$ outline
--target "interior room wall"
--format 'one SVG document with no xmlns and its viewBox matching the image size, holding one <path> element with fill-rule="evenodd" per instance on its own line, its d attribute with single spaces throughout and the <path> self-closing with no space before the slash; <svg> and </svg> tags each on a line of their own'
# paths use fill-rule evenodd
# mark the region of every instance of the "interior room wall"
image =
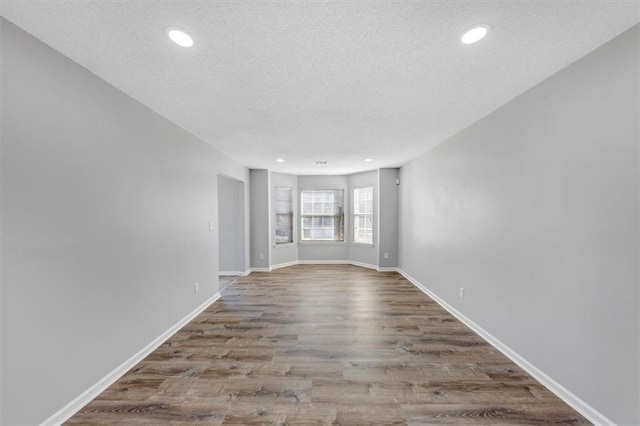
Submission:
<svg viewBox="0 0 640 426">
<path fill-rule="evenodd" d="M 638 424 L 638 348 L 639 160 L 639 29 L 638 25 L 536 86 L 400 169 L 399 267 L 598 412 L 620 424 Z M 459 287 L 465 287 L 465 297 L 459 298 Z"/>
<path fill-rule="evenodd" d="M 0 17 L 1 97 L 1 187 L 3 362 L 3 405 L 2 424 L 38 424 L 51 416 L 217 293 L 218 251 L 217 212 L 217 177 L 220 173 L 247 182 L 249 170 L 152 111 Z M 200 291 L 194 294 L 194 283 L 199 283 Z"/>
<path fill-rule="evenodd" d="M 218 208 L 219 236 L 218 240 L 219 244 L 219 271 L 220 275 L 234 275 L 246 272 L 245 259 L 245 228 L 244 213 L 245 209 L 244 188 L 244 182 L 231 178 L 219 175 L 218 178 Z"/>
<path fill-rule="evenodd" d="M 250 213 L 251 217 L 250 232 L 250 238 L 251 268 L 256 269 L 269 269 L 271 264 L 270 259 L 271 248 L 270 225 L 271 221 L 270 214 L 270 176 L 268 170 L 260 169 L 250 169 Z"/>
<path fill-rule="evenodd" d="M 272 198 L 271 215 L 272 231 L 270 236 L 271 242 L 271 263 L 272 267 L 298 261 L 299 226 L 299 205 L 298 182 L 298 177 L 295 175 L 271 172 L 271 193 L 270 197 Z M 275 222 L 276 210 L 275 201 L 275 191 L 277 187 L 292 188 L 293 196 L 293 243 L 276 245 L 275 242 Z"/>
<path fill-rule="evenodd" d="M 379 187 L 378 218 L 379 216 L 378 229 L 378 259 L 377 263 L 381 269 L 388 268 L 396 268 L 398 265 L 398 201 L 399 187 L 398 183 L 399 175 L 399 169 L 395 168 L 383 168 L 378 170 Z"/>
</svg>

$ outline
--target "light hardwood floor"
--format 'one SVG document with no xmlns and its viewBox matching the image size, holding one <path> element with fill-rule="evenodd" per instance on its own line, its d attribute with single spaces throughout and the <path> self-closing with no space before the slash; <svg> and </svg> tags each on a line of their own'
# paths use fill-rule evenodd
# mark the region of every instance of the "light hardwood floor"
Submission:
<svg viewBox="0 0 640 426">
<path fill-rule="evenodd" d="M 284 267 L 271 273 L 254 273 L 247 277 L 240 277 L 223 290 L 221 298 L 103 393 L 69 420 L 69 424 L 134 424 L 199 423 L 216 425 L 297 424 L 411 424 L 584 424 L 589 423 L 527 374 L 396 273 L 382 273 L 344 264 Z"/>
</svg>

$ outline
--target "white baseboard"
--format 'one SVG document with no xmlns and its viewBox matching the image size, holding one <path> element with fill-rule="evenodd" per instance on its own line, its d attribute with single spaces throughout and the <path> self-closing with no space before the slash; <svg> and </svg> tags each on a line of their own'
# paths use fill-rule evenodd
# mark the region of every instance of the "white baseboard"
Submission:
<svg viewBox="0 0 640 426">
<path fill-rule="evenodd" d="M 352 265 L 366 268 L 376 270 L 380 272 L 398 272 L 398 267 L 379 267 L 376 265 L 355 261 L 349 260 L 298 260 L 274 265 L 269 268 L 251 268 L 251 271 L 256 272 L 270 272 L 274 270 L 286 267 L 298 265 Z"/>
<path fill-rule="evenodd" d="M 271 268 L 258 268 L 254 267 L 249 270 L 252 272 L 271 272 Z"/>
<path fill-rule="evenodd" d="M 252 270 L 250 268 L 249 270 L 243 271 L 219 271 L 218 275 L 221 276 L 247 276 L 251 274 Z"/>
<path fill-rule="evenodd" d="M 219 271 L 218 274 L 220 276 L 241 276 L 245 273 L 241 271 Z"/>
<path fill-rule="evenodd" d="M 376 265 L 366 263 L 355 261 L 350 261 L 348 262 L 352 265 L 361 267 L 375 270 L 377 271 L 378 270 L 378 266 Z"/>
<path fill-rule="evenodd" d="M 553 393 L 570 406 L 581 414 L 588 420 L 596 425 L 615 425 L 615 423 L 574 394 L 505 344 L 456 309 L 420 283 L 400 268 L 395 269 L 415 286 L 476 333 L 511 360 L 536 379 Z"/>
<path fill-rule="evenodd" d="M 271 270 L 279 269 L 281 268 L 298 265 L 300 263 L 297 261 L 292 261 L 290 262 L 283 263 L 279 264 L 276 264 L 271 266 Z"/>
<path fill-rule="evenodd" d="M 297 264 L 302 265 L 333 265 L 348 264 L 352 264 L 352 262 L 348 260 L 299 260 L 298 259 Z"/>
<path fill-rule="evenodd" d="M 305 265 L 350 265 L 362 267 L 370 269 L 377 270 L 379 266 L 375 265 L 361 262 L 350 260 L 299 260 L 296 264 Z"/>
<path fill-rule="evenodd" d="M 132 368 L 146 357 L 180 329 L 202 312 L 213 303 L 220 298 L 220 292 L 214 295 L 163 333 L 138 352 L 66 405 L 43 422 L 42 425 L 60 425 L 68 419 L 110 386 Z"/>
</svg>

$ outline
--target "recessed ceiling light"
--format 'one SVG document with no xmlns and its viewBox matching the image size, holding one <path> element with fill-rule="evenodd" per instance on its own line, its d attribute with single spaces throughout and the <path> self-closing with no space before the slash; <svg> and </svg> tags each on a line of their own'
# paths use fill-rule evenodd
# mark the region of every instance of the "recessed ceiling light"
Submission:
<svg viewBox="0 0 640 426">
<path fill-rule="evenodd" d="M 276 161 L 281 163 L 285 161 L 285 160 L 281 158 L 277 158 Z"/>
<path fill-rule="evenodd" d="M 370 158 L 367 158 L 363 160 L 366 162 L 371 162 L 374 160 Z"/>
<path fill-rule="evenodd" d="M 472 44 L 477 42 L 484 38 L 488 34 L 489 30 L 489 25 L 477 25 L 464 32 L 464 33 L 460 38 L 460 42 L 464 44 Z"/>
<path fill-rule="evenodd" d="M 172 41 L 178 45 L 184 47 L 191 47 L 194 43 L 192 37 L 185 32 L 179 29 L 175 28 L 167 28 L 167 34 Z"/>
</svg>

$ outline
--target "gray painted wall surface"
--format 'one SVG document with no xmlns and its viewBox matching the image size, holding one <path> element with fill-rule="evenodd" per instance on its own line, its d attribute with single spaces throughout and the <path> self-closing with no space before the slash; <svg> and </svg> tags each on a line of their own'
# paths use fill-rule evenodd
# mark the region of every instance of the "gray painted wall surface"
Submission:
<svg viewBox="0 0 640 426">
<path fill-rule="evenodd" d="M 395 181 L 399 178 L 399 169 L 394 168 L 390 169 L 385 168 L 378 171 L 379 175 L 379 225 L 378 230 L 379 240 L 378 264 L 380 268 L 398 267 L 398 198 L 399 188 Z M 384 252 L 389 254 L 388 259 L 384 259 Z"/>
<path fill-rule="evenodd" d="M 300 242 L 298 248 L 299 260 L 344 260 L 348 259 L 348 243 L 350 236 L 348 230 L 351 223 L 347 213 L 345 216 L 345 243 L 334 243 L 330 242 L 324 243 Z M 298 176 L 298 189 L 299 193 L 304 189 L 344 189 L 344 200 L 345 206 L 348 206 L 350 201 L 349 186 L 348 176 L 319 176 L 305 175 L 303 176 Z"/>
<path fill-rule="evenodd" d="M 359 173 L 348 176 L 350 201 L 348 205 L 349 207 L 347 214 L 349 215 L 348 244 L 348 259 L 354 261 L 376 266 L 378 265 L 378 241 L 379 235 L 378 224 L 379 220 L 378 215 L 378 171 L 371 171 L 369 172 Z M 373 245 L 371 246 L 353 243 L 354 236 L 353 229 L 353 210 L 354 212 L 353 198 L 354 188 L 365 187 L 373 186 Z"/>
<path fill-rule="evenodd" d="M 218 194 L 219 250 L 219 271 L 234 272 L 246 272 L 245 257 L 245 228 L 244 213 L 245 209 L 244 186 L 244 182 L 222 176 L 218 176 Z"/>
<path fill-rule="evenodd" d="M 624 424 L 638 424 L 638 374 L 639 136 L 639 31 L 637 26 L 573 64 L 409 164 L 400 169 L 400 267 L 569 390 L 614 421 Z M 460 285 L 467 289 L 464 300 L 457 296 Z"/>
<path fill-rule="evenodd" d="M 260 169 L 252 169 L 250 172 L 250 213 L 251 217 L 250 236 L 251 267 L 256 268 L 270 268 L 270 210 L 269 171 Z"/>
<path fill-rule="evenodd" d="M 217 175 L 221 173 L 246 181 L 248 170 L 1 18 L 0 56 L 2 60 L 1 121 L 2 264 L 3 368 L 3 424 L 33 424 L 42 422 L 168 329 L 217 292 L 218 245 L 216 228 L 209 232 L 209 220 L 217 224 Z M 200 293 L 194 294 L 193 285 L 200 282 Z"/>
<path fill-rule="evenodd" d="M 270 197 L 272 198 L 271 209 L 271 220 L 272 224 L 271 239 L 271 265 L 274 266 L 298 260 L 299 224 L 299 205 L 298 182 L 298 177 L 294 175 L 271 172 L 271 192 Z M 293 188 L 293 238 L 294 242 L 290 244 L 275 245 L 275 191 L 277 187 Z"/>
</svg>

